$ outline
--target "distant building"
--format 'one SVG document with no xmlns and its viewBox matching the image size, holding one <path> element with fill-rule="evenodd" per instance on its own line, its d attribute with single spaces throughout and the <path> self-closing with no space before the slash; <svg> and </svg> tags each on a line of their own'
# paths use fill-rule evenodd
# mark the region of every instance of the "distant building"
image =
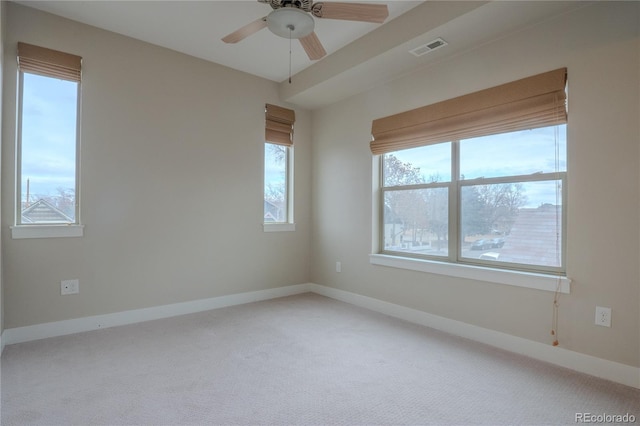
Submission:
<svg viewBox="0 0 640 426">
<path fill-rule="evenodd" d="M 282 222 L 285 220 L 284 209 L 280 206 L 279 206 L 274 203 L 264 200 L 264 223 L 277 222 Z"/>
<path fill-rule="evenodd" d="M 23 210 L 21 214 L 23 224 L 36 223 L 72 223 L 75 221 L 63 212 L 48 202 L 42 199 L 40 199 Z"/>
<path fill-rule="evenodd" d="M 557 247 L 558 235 L 562 233 L 561 225 L 561 211 L 556 212 L 556 205 L 546 204 L 536 208 L 525 208 L 521 209 L 500 253 L 500 261 L 511 262 L 525 264 L 536 264 L 550 266 L 560 266 L 559 259 L 561 247 Z"/>
</svg>

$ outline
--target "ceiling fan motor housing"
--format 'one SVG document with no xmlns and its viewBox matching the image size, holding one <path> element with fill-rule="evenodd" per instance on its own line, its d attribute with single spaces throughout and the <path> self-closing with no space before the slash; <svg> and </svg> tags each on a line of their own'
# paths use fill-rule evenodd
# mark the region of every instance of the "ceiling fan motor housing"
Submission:
<svg viewBox="0 0 640 426">
<path fill-rule="evenodd" d="M 303 10 L 306 12 L 311 12 L 312 8 L 313 2 L 312 0 L 257 0 L 264 3 L 268 3 L 274 10 L 287 7 L 292 7 Z"/>
<path fill-rule="evenodd" d="M 311 15 L 299 9 L 291 7 L 287 7 L 272 11 L 267 17 L 266 20 L 269 30 L 280 37 L 297 39 L 305 37 L 313 32 L 315 23 Z"/>
<path fill-rule="evenodd" d="M 265 17 L 259 18 L 222 38 L 224 43 L 236 43 L 266 27 L 274 34 L 281 37 L 290 39 L 299 39 L 301 45 L 311 60 L 319 60 L 327 54 L 319 39 L 314 31 L 315 23 L 314 18 L 322 18 L 375 23 L 382 23 L 388 18 L 388 7 L 384 4 L 341 2 L 330 2 L 325 4 L 321 1 L 316 3 L 311 0 L 257 0 L 257 2 L 268 4 L 274 9 Z"/>
</svg>

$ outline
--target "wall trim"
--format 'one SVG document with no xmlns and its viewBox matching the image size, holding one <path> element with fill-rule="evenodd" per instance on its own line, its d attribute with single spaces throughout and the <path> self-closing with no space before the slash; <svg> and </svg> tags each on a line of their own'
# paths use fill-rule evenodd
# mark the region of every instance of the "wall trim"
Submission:
<svg viewBox="0 0 640 426">
<path fill-rule="evenodd" d="M 438 316 L 414 309 L 334 288 L 315 284 L 310 284 L 310 291 L 328 297 L 411 322 L 432 328 L 465 338 L 556 365 L 640 389 L 640 368 L 616 362 L 603 359 L 558 347 L 529 340 L 493 330 Z"/>
<path fill-rule="evenodd" d="M 293 295 L 311 291 L 308 283 L 235 294 L 153 307 L 113 313 L 45 323 L 27 326 L 5 329 L 3 335 L 2 344 L 7 345 L 60 336 L 136 323 L 194 313 L 226 307 Z"/>
<path fill-rule="evenodd" d="M 13 344 L 111 327 L 171 317 L 309 292 L 314 293 L 414 323 L 432 328 L 556 365 L 640 389 L 640 368 L 635 367 L 560 348 L 443 317 L 366 296 L 313 283 L 307 283 L 172 304 L 114 313 L 6 329 L 0 335 L 0 347 Z"/>
</svg>

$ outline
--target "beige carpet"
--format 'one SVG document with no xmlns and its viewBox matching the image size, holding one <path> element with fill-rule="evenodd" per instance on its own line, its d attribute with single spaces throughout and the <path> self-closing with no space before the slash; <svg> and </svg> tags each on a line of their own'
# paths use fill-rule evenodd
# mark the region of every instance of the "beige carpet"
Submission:
<svg viewBox="0 0 640 426">
<path fill-rule="evenodd" d="M 576 412 L 600 415 L 632 414 L 640 423 L 640 390 L 634 389 L 522 357 L 313 294 L 306 294 L 185 316 L 8 346 L 2 357 L 2 425 L 264 425 L 423 425 L 519 424 L 540 425 L 575 424 Z"/>
</svg>

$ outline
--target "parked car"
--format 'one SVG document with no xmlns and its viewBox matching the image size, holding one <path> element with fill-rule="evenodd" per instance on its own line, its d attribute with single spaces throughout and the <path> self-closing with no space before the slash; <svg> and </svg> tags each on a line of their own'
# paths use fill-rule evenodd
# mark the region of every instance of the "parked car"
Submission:
<svg viewBox="0 0 640 426">
<path fill-rule="evenodd" d="M 494 248 L 500 248 L 504 246 L 505 242 L 506 241 L 502 238 L 493 238 L 491 241 L 491 247 Z"/>
<path fill-rule="evenodd" d="M 483 250 L 487 249 L 492 248 L 492 240 L 479 239 L 474 242 L 471 246 L 471 250 Z"/>
</svg>

